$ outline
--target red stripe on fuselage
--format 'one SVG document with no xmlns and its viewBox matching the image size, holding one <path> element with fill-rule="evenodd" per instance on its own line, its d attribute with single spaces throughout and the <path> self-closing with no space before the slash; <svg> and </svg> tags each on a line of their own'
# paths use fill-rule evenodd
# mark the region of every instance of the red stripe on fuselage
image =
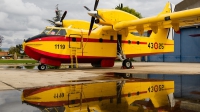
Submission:
<svg viewBox="0 0 200 112">
<path fill-rule="evenodd" d="M 29 41 L 30 42 L 46 41 L 64 41 L 78 42 L 82 42 L 80 41 L 87 42 L 93 42 L 108 43 L 117 43 L 117 40 L 113 40 L 101 39 L 104 41 L 100 42 L 100 38 L 98 39 L 90 38 L 86 38 L 74 37 L 70 37 L 58 36 L 51 36 L 49 37 L 44 37 Z M 73 38 L 74 38 L 74 40 L 77 40 L 75 41 L 73 41 L 73 40 Z"/>
<path fill-rule="evenodd" d="M 163 44 L 166 45 L 175 45 L 173 44 Z"/>
<path fill-rule="evenodd" d="M 128 41 L 124 40 L 126 41 L 122 41 L 122 43 L 129 44 L 136 44 L 140 45 L 141 44 L 147 44 L 147 42 L 134 41 Z"/>
<path fill-rule="evenodd" d="M 49 37 L 44 37 L 29 41 L 30 42 L 46 41 L 65 41 L 78 42 L 82 42 L 80 41 L 87 42 L 93 42 L 108 43 L 117 43 L 117 40 L 115 40 L 101 39 L 104 41 L 100 42 L 100 37 L 99 39 L 91 38 L 87 38 L 73 37 L 58 36 L 51 36 Z M 133 41 L 129 44 L 132 44 L 139 44 L 137 45 L 142 44 L 147 44 L 147 42 Z M 124 43 L 128 44 L 130 43 L 128 42 L 130 41 L 125 40 L 121 42 Z M 73 38 L 77 38 L 75 40 L 77 41 L 73 41 Z M 84 40 L 81 40 L 82 39 Z"/>
</svg>

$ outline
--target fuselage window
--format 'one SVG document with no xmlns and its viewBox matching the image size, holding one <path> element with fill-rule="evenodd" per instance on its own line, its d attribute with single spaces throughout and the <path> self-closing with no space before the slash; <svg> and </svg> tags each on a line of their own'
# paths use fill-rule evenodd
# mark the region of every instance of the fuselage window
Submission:
<svg viewBox="0 0 200 112">
<path fill-rule="evenodd" d="M 76 38 L 74 37 L 72 37 L 72 41 L 75 42 L 76 42 Z"/>
<path fill-rule="evenodd" d="M 100 37 L 99 42 L 103 42 L 103 39 L 101 38 Z"/>
<path fill-rule="evenodd" d="M 131 42 L 132 41 L 128 40 L 128 44 L 131 44 Z"/>
<path fill-rule="evenodd" d="M 114 38 L 111 34 L 110 39 L 111 42 L 112 40 L 113 42 Z"/>
</svg>

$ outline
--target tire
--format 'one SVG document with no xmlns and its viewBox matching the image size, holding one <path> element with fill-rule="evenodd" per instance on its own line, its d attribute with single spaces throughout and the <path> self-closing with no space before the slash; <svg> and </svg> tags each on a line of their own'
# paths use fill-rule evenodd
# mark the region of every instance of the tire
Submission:
<svg viewBox="0 0 200 112">
<path fill-rule="evenodd" d="M 41 65 L 36 66 L 38 67 L 38 70 L 42 70 L 40 69 L 41 67 Z"/>
<path fill-rule="evenodd" d="M 127 69 L 128 69 L 132 68 L 132 64 L 131 60 L 127 59 L 125 59 L 122 64 L 122 66 L 126 68 Z"/>
<path fill-rule="evenodd" d="M 125 73 L 123 77 L 126 78 L 132 78 L 132 74 L 128 73 Z"/>
<path fill-rule="evenodd" d="M 43 64 L 42 64 L 38 66 L 38 69 L 41 70 L 46 70 L 47 66 Z"/>
</svg>

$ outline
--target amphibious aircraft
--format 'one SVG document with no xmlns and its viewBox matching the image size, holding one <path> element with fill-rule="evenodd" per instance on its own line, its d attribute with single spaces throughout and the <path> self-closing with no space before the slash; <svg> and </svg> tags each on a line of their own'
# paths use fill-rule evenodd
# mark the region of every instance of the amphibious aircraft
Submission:
<svg viewBox="0 0 200 112">
<path fill-rule="evenodd" d="M 80 20 L 63 20 L 67 12 L 65 11 L 63 15 L 59 21 L 53 22 L 55 26 L 46 27 L 44 31 L 40 34 L 25 40 L 23 44 L 23 48 L 26 54 L 32 58 L 39 61 L 41 63 L 38 67 L 39 70 L 46 70 L 46 65 L 59 66 L 63 63 L 76 63 L 76 67 L 80 63 L 90 63 L 94 67 L 113 67 L 116 58 L 118 57 L 122 62 L 122 67 L 128 69 L 132 68 L 132 63 L 130 58 L 135 57 L 151 55 L 162 53 L 167 53 L 174 52 L 174 48 L 173 31 L 178 32 L 180 27 L 188 26 L 200 23 L 200 8 L 188 10 L 177 12 L 173 12 L 174 8 L 172 4 L 168 2 L 164 8 L 162 12 L 155 16 L 140 19 L 128 13 L 124 12 L 120 10 L 110 9 L 97 9 L 98 4 L 99 0 L 95 0 L 94 10 L 91 10 L 85 6 L 84 6 L 88 11 L 88 13 L 91 17 L 91 22 Z M 144 32 L 148 32 L 148 36 L 143 36 Z"/>
</svg>

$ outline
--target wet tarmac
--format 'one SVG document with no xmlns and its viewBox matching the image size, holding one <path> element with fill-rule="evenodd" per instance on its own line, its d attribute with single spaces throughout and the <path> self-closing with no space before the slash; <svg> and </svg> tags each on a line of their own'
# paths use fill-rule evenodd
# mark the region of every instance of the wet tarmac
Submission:
<svg viewBox="0 0 200 112">
<path fill-rule="evenodd" d="M 120 73 L 111 73 L 113 72 L 109 73 L 103 74 L 97 77 L 83 77 L 79 79 L 81 83 L 82 82 L 85 82 L 93 80 L 108 80 L 121 79 L 122 77 L 126 79 L 132 78 L 143 79 L 152 79 L 169 80 L 173 80 L 175 84 L 175 90 L 174 95 L 177 100 L 178 101 L 183 102 L 188 101 L 184 104 L 180 104 L 181 112 L 199 112 L 198 109 L 199 109 L 200 101 L 200 75 L 196 75 L 190 74 L 186 75 L 176 74 L 178 75 L 162 74 L 140 74 Z M 0 91 L 0 112 L 41 112 L 42 109 L 45 112 L 44 108 L 41 108 L 39 109 L 26 104 L 22 104 L 21 98 L 22 90 L 21 91 L 17 90 L 10 90 L 6 91 Z M 51 109 L 48 111 L 53 112 L 59 110 L 59 112 L 63 112 L 63 108 L 59 108 L 57 109 Z M 186 110 L 190 108 L 193 108 L 193 111 Z M 192 105 L 188 107 L 187 107 L 183 105 Z M 197 104 L 196 107 L 193 103 Z M 19 69 L 23 69 L 25 68 L 21 68 Z"/>
</svg>

